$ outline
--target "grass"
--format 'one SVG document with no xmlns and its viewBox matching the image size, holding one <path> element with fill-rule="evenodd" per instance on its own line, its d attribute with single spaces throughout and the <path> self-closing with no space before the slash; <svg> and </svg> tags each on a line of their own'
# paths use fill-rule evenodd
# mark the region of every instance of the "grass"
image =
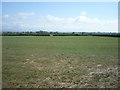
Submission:
<svg viewBox="0 0 120 90">
<path fill-rule="evenodd" d="M 116 67 L 117 69 L 118 59 L 118 38 L 106 37 L 84 36 L 3 36 L 3 46 L 2 50 L 3 56 L 3 87 L 6 88 L 59 88 L 64 88 L 62 87 L 69 88 L 81 88 L 98 87 L 96 88 L 105 87 L 109 88 L 116 87 L 117 87 L 117 81 L 116 77 L 118 73 L 117 72 Z M 110 69 L 112 71 L 110 72 L 106 71 L 106 69 Z M 109 80 L 105 81 L 109 76 Z M 101 72 L 100 75 L 98 75 L 98 72 Z M 105 75 L 108 75 L 108 77 L 105 77 Z M 116 83 L 110 83 L 114 81 Z M 95 74 L 90 74 L 92 72 Z"/>
</svg>

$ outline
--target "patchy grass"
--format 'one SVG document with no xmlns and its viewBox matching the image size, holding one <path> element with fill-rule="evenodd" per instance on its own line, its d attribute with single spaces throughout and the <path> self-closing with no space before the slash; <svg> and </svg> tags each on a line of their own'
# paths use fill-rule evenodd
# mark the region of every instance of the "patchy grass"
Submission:
<svg viewBox="0 0 120 90">
<path fill-rule="evenodd" d="M 3 84 L 3 88 L 52 88 L 93 88 L 93 87 L 102 88 L 106 87 L 107 88 L 113 88 L 118 87 L 117 83 L 118 73 L 117 68 L 118 70 L 118 38 L 105 37 L 83 36 L 56 36 L 52 37 L 48 36 L 3 36 Z"/>
</svg>

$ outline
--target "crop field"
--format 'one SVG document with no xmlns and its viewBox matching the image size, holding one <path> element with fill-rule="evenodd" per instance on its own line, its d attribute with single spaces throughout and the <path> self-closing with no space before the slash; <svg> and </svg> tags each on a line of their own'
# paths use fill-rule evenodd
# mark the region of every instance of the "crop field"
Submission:
<svg viewBox="0 0 120 90">
<path fill-rule="evenodd" d="M 108 37 L 85 36 L 3 36 L 2 39 L 2 58 L 3 66 L 2 70 L 3 70 L 2 74 L 3 82 L 2 84 L 3 88 L 114 88 L 118 87 L 118 70 L 117 72 L 118 66 L 118 38 Z"/>
</svg>

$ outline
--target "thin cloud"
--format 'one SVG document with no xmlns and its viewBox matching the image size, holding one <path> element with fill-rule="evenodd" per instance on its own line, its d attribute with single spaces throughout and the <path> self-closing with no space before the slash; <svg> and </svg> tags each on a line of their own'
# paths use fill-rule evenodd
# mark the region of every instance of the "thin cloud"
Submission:
<svg viewBox="0 0 120 90">
<path fill-rule="evenodd" d="M 102 20 L 96 17 L 92 18 L 86 16 L 86 12 L 80 12 L 82 13 L 78 16 L 74 17 L 63 18 L 51 15 L 44 16 L 40 16 L 32 12 L 30 13 L 25 13 L 21 12 L 23 13 L 18 13 L 15 15 L 3 15 L 3 31 L 34 31 L 43 30 L 50 31 L 67 32 L 98 32 L 96 31 L 103 32 L 118 32 L 117 25 L 118 27 L 118 22 L 117 18 L 116 20 Z"/>
</svg>

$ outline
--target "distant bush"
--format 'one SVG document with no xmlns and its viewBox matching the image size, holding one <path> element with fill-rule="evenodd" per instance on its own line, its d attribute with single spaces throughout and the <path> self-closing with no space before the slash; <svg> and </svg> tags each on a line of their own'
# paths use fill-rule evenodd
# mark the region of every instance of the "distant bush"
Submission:
<svg viewBox="0 0 120 90">
<path fill-rule="evenodd" d="M 42 31 L 38 31 L 36 32 L 2 32 L 2 36 L 100 36 L 113 37 L 120 37 L 120 33 L 108 33 L 94 32 L 52 32 Z"/>
</svg>

